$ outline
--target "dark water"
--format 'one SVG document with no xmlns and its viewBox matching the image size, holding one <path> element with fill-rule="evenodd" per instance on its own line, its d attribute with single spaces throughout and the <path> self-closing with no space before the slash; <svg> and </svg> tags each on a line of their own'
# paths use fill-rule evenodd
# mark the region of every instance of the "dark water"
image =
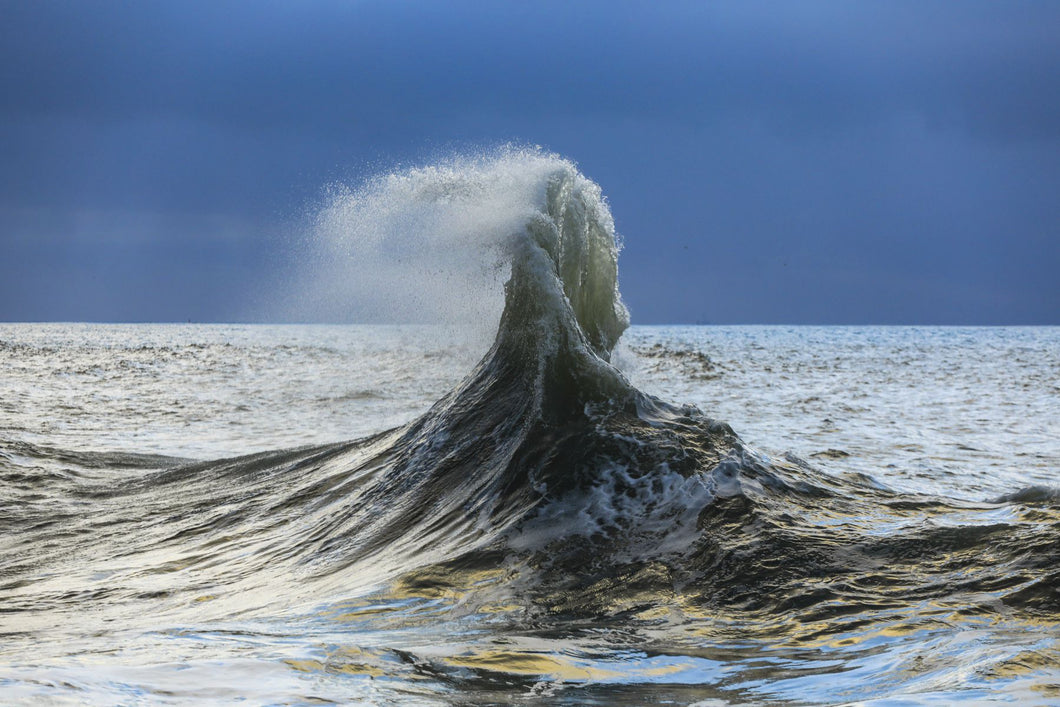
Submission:
<svg viewBox="0 0 1060 707">
<path fill-rule="evenodd" d="M 528 189 L 538 207 L 502 245 L 511 268 L 494 344 L 470 373 L 411 423 L 352 442 L 305 446 L 201 462 L 136 451 L 87 451 L 64 446 L 60 420 L 51 436 L 8 428 L 0 452 L 2 483 L 0 567 L 1 696 L 10 703 L 165 703 L 245 701 L 254 704 L 612 704 L 845 703 L 1060 702 L 1060 494 L 1043 483 L 990 499 L 897 490 L 859 469 L 842 472 L 842 450 L 832 450 L 828 472 L 792 454 L 772 457 L 750 448 L 725 422 L 641 392 L 611 362 L 613 350 L 629 321 L 617 290 L 617 251 L 611 218 L 598 188 L 561 160 L 534 153 L 502 157 L 505 171 L 529 160 L 536 171 Z M 477 172 L 414 174 L 432 187 L 417 205 L 473 201 L 491 166 Z M 120 349 L 102 369 L 153 365 L 166 351 Z M 27 365 L 41 348 L 5 339 L 7 360 Z M 6 404 L 13 420 L 34 392 L 18 391 Z M 387 391 L 353 390 L 362 402 Z M 219 367 L 227 360 L 224 349 L 208 349 Z M 682 352 L 663 346 L 666 359 L 679 363 Z"/>
</svg>

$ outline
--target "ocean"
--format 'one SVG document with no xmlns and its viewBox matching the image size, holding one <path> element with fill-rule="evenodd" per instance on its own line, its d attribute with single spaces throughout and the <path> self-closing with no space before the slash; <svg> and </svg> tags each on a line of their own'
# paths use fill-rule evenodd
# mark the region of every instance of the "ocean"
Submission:
<svg viewBox="0 0 1060 707">
<path fill-rule="evenodd" d="M 457 325 L 209 325 L 1 324 L 0 345 L 0 702 L 7 704 L 118 704 L 611 705 L 1060 703 L 1060 328 L 631 326 L 617 288 L 617 244 L 607 205 L 596 186 L 565 161 L 539 154 L 502 158 L 505 174 L 527 174 L 502 188 L 520 193 L 503 246 L 503 307 L 486 337 Z M 468 210 L 497 180 L 493 163 L 408 173 L 372 187 L 387 194 L 387 213 L 459 208 L 453 228 L 466 233 Z"/>
</svg>

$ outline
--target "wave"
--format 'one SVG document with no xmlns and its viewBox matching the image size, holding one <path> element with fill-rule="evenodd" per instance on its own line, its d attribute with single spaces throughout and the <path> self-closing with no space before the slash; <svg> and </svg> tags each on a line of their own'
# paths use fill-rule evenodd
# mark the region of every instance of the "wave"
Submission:
<svg viewBox="0 0 1060 707">
<path fill-rule="evenodd" d="M 466 168 L 412 170 L 375 183 L 372 199 L 358 201 L 355 213 L 385 202 L 388 222 L 404 223 L 431 211 L 431 224 L 467 222 L 449 213 L 465 214 L 502 175 L 521 174 L 511 213 L 489 214 L 489 225 L 503 227 L 491 243 L 504 251 L 510 270 L 493 345 L 461 384 L 405 427 L 357 441 L 176 466 L 142 473 L 160 460 L 128 456 L 119 463 L 139 473 L 92 480 L 94 504 L 87 508 L 67 492 L 66 523 L 79 518 L 80 590 L 112 604 L 134 622 L 146 603 L 167 596 L 161 612 L 181 616 L 192 605 L 197 621 L 288 612 L 374 591 L 390 597 L 458 597 L 470 607 L 517 605 L 520 621 L 611 617 L 658 627 L 678 612 L 670 647 L 689 617 L 714 616 L 719 642 L 768 633 L 772 640 L 798 643 L 887 622 L 913 605 L 990 618 L 1018 613 L 1029 621 L 1054 620 L 1060 608 L 1055 490 L 1029 489 L 989 503 L 975 504 L 891 490 L 862 475 L 829 476 L 795 456 L 772 457 L 748 447 L 728 426 L 689 406 L 673 405 L 637 390 L 610 359 L 630 319 L 617 287 L 619 245 L 611 214 L 599 187 L 564 159 L 534 150 L 508 150 Z M 61 602 L 71 582 L 40 585 L 24 610 Z M 7 528 L 26 523 L 35 506 L 4 509 Z M 37 564 L 60 561 L 60 548 L 37 557 Z M 54 541 L 54 527 L 40 527 L 37 542 Z M 18 597 L 9 594 L 7 607 L 18 611 Z"/>
<path fill-rule="evenodd" d="M 1011 603 L 1025 605 L 1027 596 L 1056 603 L 1040 570 L 1056 558 L 1054 531 L 1013 511 L 994 523 L 991 508 L 897 493 L 861 477 L 830 478 L 796 457 L 773 459 L 747 447 L 729 427 L 688 406 L 676 406 L 640 392 L 611 362 L 612 351 L 630 321 L 617 282 L 619 245 L 610 211 L 599 187 L 561 158 L 532 151 L 510 151 L 472 168 L 419 171 L 386 181 L 419 213 L 424 200 L 463 212 L 499 174 L 533 175 L 517 201 L 522 222 L 502 240 L 511 266 L 494 345 L 462 384 L 418 420 L 386 440 L 371 456 L 372 479 L 327 534 L 328 548 L 351 563 L 380 553 L 404 569 L 426 560 L 480 566 L 473 556 L 521 558 L 523 591 L 562 592 L 566 607 L 584 601 L 598 611 L 600 577 L 636 576 L 644 567 L 666 568 L 658 576 L 664 595 L 684 586 L 695 601 L 717 601 L 768 603 L 834 601 L 833 591 L 810 600 L 799 586 L 812 578 L 842 577 L 893 601 L 911 586 L 874 568 L 906 564 L 919 594 L 953 598 L 953 587 L 946 580 L 920 588 L 924 571 L 951 572 L 958 565 L 981 585 L 1001 590 Z M 1013 550 L 986 563 L 973 555 L 985 543 Z M 394 193 L 381 200 L 393 219 Z M 516 224 L 507 213 L 490 218 Z M 525 193 L 537 198 L 529 209 Z"/>
<path fill-rule="evenodd" d="M 858 575 L 861 583 L 877 581 L 859 569 L 910 557 L 910 547 L 927 547 L 940 558 L 1011 534 L 1043 550 L 1031 570 L 1058 554 L 1036 539 L 1041 524 L 1021 525 L 1014 517 L 984 526 L 975 518 L 980 509 L 938 499 L 901 495 L 862 477 L 830 478 L 796 457 L 773 459 L 746 446 L 730 427 L 689 406 L 675 406 L 637 390 L 611 361 L 612 352 L 630 320 L 617 286 L 619 242 L 602 190 L 567 160 L 540 151 L 507 149 L 490 157 L 394 174 L 372 183 L 369 195 L 343 192 L 327 210 L 333 239 L 346 218 L 358 239 L 360 225 L 424 223 L 450 231 L 431 236 L 443 249 L 467 235 L 469 217 L 480 217 L 484 199 L 492 210 L 472 241 L 505 252 L 510 270 L 493 345 L 464 381 L 421 417 L 403 428 L 355 442 L 172 467 L 172 460 L 139 455 L 92 455 L 75 462 L 89 467 L 172 468 L 132 479 L 110 490 L 118 499 L 136 491 L 180 499 L 174 516 L 228 508 L 222 526 L 243 525 L 248 538 L 282 533 L 259 559 L 271 568 L 289 562 L 312 567 L 311 576 L 343 582 L 352 567 L 375 585 L 412 568 L 480 553 L 513 555 L 535 570 L 522 579 L 539 586 L 596 580 L 599 572 L 635 572 L 647 562 L 666 566 L 665 583 L 689 587 L 716 602 L 743 586 L 766 602 L 766 587 L 818 577 Z M 1004 561 L 965 567 L 1020 590 L 1044 580 L 1022 570 L 1026 554 L 1018 551 Z M 192 535 L 211 543 L 214 563 L 227 543 L 214 543 L 212 521 L 199 519 L 192 534 L 171 516 L 166 522 L 178 549 Z M 996 500 L 1000 504 L 1055 501 L 1052 490 L 1030 489 Z M 912 529 L 914 524 L 946 519 L 937 530 Z M 951 533 L 955 516 L 975 529 Z M 157 549 L 159 538 L 148 533 L 142 547 Z M 881 592 L 890 593 L 891 580 L 879 579 Z M 787 586 L 773 596 L 786 597 L 798 589 Z"/>
<path fill-rule="evenodd" d="M 503 251 L 511 267 L 493 345 L 461 384 L 408 426 L 362 442 L 179 468 L 143 482 L 149 486 L 233 477 L 265 487 L 284 516 L 301 518 L 283 526 L 287 537 L 266 561 L 298 560 L 317 581 L 342 585 L 352 572 L 376 585 L 423 566 L 483 566 L 501 557 L 519 567 L 520 591 L 550 605 L 559 591 L 566 607 L 599 609 L 613 598 L 598 592 L 600 577 L 634 577 L 650 566 L 663 595 L 681 586 L 689 601 L 778 607 L 836 602 L 841 591 L 805 592 L 804 584 L 839 577 L 858 587 L 856 595 L 886 604 L 907 593 L 957 600 L 946 573 L 963 571 L 980 591 L 989 586 L 1012 605 L 1058 607 L 1042 569 L 1058 558 L 1054 530 L 1021 517 L 1021 513 L 897 493 L 861 477 L 831 478 L 794 456 L 775 459 L 747 447 L 729 427 L 691 407 L 672 405 L 637 390 L 611 362 L 612 351 L 630 321 L 617 286 L 619 244 L 611 214 L 599 187 L 564 159 L 534 150 L 505 150 L 493 158 L 410 171 L 375 181 L 369 197 L 343 194 L 339 211 L 356 224 L 425 222 L 447 231 L 431 238 L 446 247 L 465 236 L 469 216 L 480 217 L 483 198 L 493 210 L 472 240 Z M 988 545 L 993 551 L 988 562 L 977 554 Z M 1025 501 L 1039 491 L 999 501 Z M 341 226 L 331 206 L 331 228 Z"/>
</svg>

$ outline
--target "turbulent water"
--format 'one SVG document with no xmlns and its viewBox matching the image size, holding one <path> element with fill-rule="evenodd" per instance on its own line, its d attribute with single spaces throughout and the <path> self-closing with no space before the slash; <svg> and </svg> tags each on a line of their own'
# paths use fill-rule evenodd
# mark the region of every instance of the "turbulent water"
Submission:
<svg viewBox="0 0 1060 707">
<path fill-rule="evenodd" d="M 365 246 L 363 233 L 433 233 L 396 249 L 426 268 L 432 247 L 461 252 L 455 288 L 466 299 L 470 272 L 486 273 L 472 290 L 489 294 L 499 258 L 507 281 L 492 346 L 446 328 L 374 326 L 198 326 L 0 325 L 0 701 L 5 703 L 504 704 L 946 703 L 996 700 L 1060 705 L 1060 328 L 986 329 L 709 327 L 631 328 L 617 288 L 617 247 L 610 213 L 598 187 L 561 159 L 535 152 L 509 152 L 492 158 L 400 173 L 338 196 L 325 213 L 327 252 L 386 255 L 386 238 Z M 447 280 L 443 266 L 427 291 L 434 301 Z M 468 267 L 464 251 L 489 253 Z M 432 316 L 454 308 L 435 301 Z"/>
</svg>

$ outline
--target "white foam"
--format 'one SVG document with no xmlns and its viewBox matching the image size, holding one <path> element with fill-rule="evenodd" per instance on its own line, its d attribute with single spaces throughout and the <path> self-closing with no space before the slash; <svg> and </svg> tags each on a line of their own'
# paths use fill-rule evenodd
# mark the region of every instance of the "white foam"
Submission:
<svg viewBox="0 0 1060 707">
<path fill-rule="evenodd" d="M 576 538 L 619 539 L 615 557 L 619 560 L 658 557 L 687 550 L 698 536 L 697 521 L 700 513 L 717 495 L 714 474 L 700 473 L 684 476 L 663 463 L 649 473 L 633 477 L 627 466 L 615 463 L 603 467 L 594 476 L 595 485 L 573 491 L 545 505 L 536 516 L 513 533 L 509 542 L 515 549 L 541 549 L 553 542 L 561 542 Z"/>
</svg>

